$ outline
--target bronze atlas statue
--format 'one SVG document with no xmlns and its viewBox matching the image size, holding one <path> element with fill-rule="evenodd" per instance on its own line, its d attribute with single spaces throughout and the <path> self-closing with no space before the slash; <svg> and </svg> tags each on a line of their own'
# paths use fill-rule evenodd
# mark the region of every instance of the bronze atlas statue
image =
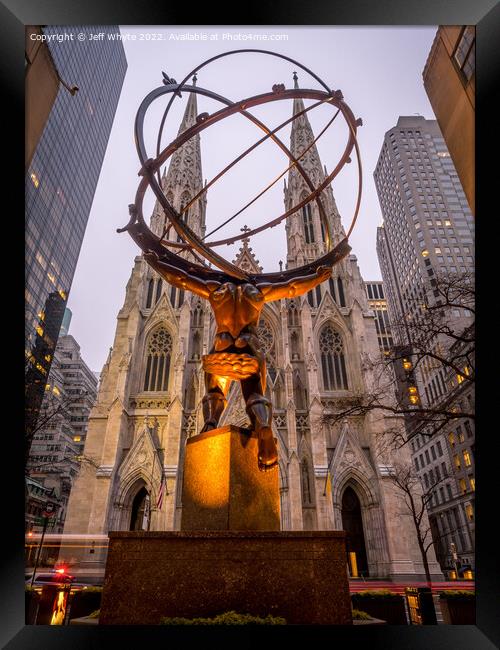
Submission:
<svg viewBox="0 0 500 650">
<path fill-rule="evenodd" d="M 198 66 L 179 83 L 164 74 L 163 85 L 149 93 L 138 109 L 135 126 L 135 138 L 141 165 L 141 179 L 134 204 L 129 206 L 130 222 L 120 232 L 127 230 L 142 250 L 146 261 L 162 277 L 173 286 L 190 291 L 209 301 L 216 321 L 216 334 L 210 353 L 203 357 L 206 393 L 202 400 L 204 423 L 201 433 L 216 429 L 226 404 L 226 395 L 232 380 L 239 380 L 251 424 L 258 437 L 258 466 L 263 472 L 277 467 L 278 451 L 272 432 L 272 403 L 265 395 L 266 381 L 266 366 L 257 331 L 261 311 L 266 302 L 300 296 L 330 277 L 332 268 L 351 251 L 348 240 L 359 210 L 361 191 L 361 169 L 356 133 L 362 121 L 355 118 L 339 90 L 333 91 L 318 77 L 298 62 L 279 54 L 262 50 L 237 50 L 218 55 Z M 227 170 L 258 145 L 270 138 L 282 149 L 290 163 L 284 173 L 294 165 L 311 191 L 307 197 L 275 219 L 244 234 L 213 242 L 206 242 L 199 238 L 168 201 L 161 186 L 160 167 L 181 146 L 200 131 L 234 113 L 239 113 L 254 123 L 265 135 L 222 171 L 196 195 L 184 209 L 188 209 Z M 327 252 L 313 263 L 275 273 L 247 273 L 229 262 L 213 250 L 217 246 L 234 243 L 278 224 L 312 200 L 316 201 L 325 234 Z M 307 72 L 322 86 L 323 90 L 294 88 L 287 90 L 283 84 L 275 84 L 271 91 L 235 102 L 195 85 L 186 85 L 187 80 L 208 64 L 223 57 L 245 52 L 265 54 L 289 61 Z M 276 135 L 279 130 L 302 114 L 321 104 L 330 104 L 336 111 L 329 125 L 340 112 L 348 125 L 347 143 L 339 162 L 318 187 L 314 187 L 299 159 L 295 157 Z M 357 157 L 359 177 L 358 197 L 351 225 L 347 235 L 335 246 L 332 241 L 330 223 L 321 201 L 321 193 L 350 159 L 353 148 Z M 172 103 L 183 92 L 196 93 L 219 101 L 224 107 L 212 114 L 204 113 L 197 116 L 196 122 L 161 151 L 160 144 L 164 124 Z M 268 128 L 246 109 L 269 102 L 297 98 L 314 99 L 315 103 L 272 130 Z M 170 93 L 171 97 L 165 110 L 159 131 L 155 158 L 148 157 L 144 143 L 143 128 L 146 111 L 155 99 Z M 165 226 L 161 238 L 153 233 L 145 223 L 142 211 L 143 198 L 148 186 L 153 190 L 165 214 Z M 175 241 L 166 238 L 172 226 L 178 236 Z"/>
</svg>

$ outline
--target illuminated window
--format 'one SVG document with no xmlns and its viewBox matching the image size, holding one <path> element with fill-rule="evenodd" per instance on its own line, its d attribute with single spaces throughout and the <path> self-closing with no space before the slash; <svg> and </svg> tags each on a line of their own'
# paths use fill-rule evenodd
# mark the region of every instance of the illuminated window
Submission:
<svg viewBox="0 0 500 650">
<path fill-rule="evenodd" d="M 39 263 L 42 267 L 44 269 L 45 269 L 47 265 L 45 260 L 39 251 L 36 255 L 36 258 Z"/>
<path fill-rule="evenodd" d="M 471 460 L 470 454 L 468 450 L 463 450 L 463 455 L 464 461 L 466 466 L 470 467 L 472 463 Z"/>
<path fill-rule="evenodd" d="M 38 318 L 43 321 L 45 320 L 45 315 L 44 311 L 40 311 L 38 314 Z"/>
<path fill-rule="evenodd" d="M 410 403 L 413 404 L 417 404 L 419 400 L 418 395 L 410 395 L 409 398 Z"/>
<path fill-rule="evenodd" d="M 467 517 L 470 521 L 473 521 L 474 517 L 474 513 L 473 506 L 469 503 L 468 502 L 465 506 L 465 510 Z"/>
<path fill-rule="evenodd" d="M 31 180 L 33 184 L 37 189 L 39 185 L 39 180 L 37 176 L 33 171 L 30 175 Z"/>
<path fill-rule="evenodd" d="M 445 220 L 444 223 L 445 226 L 451 227 L 452 225 L 451 221 L 449 220 Z"/>
<path fill-rule="evenodd" d="M 414 386 L 410 386 L 409 389 L 408 388 L 410 394 L 416 394 L 417 392 L 417 388 Z"/>
<path fill-rule="evenodd" d="M 48 272 L 47 275 L 47 276 L 52 283 L 55 284 L 55 277 L 52 273 Z"/>
<path fill-rule="evenodd" d="M 455 437 L 453 432 L 450 432 L 448 436 L 449 441 L 451 446 L 454 446 L 455 444 Z"/>
<path fill-rule="evenodd" d="M 60 289 L 59 292 L 59 294 L 63 300 L 66 300 L 67 296 L 66 292 L 64 290 Z"/>
<path fill-rule="evenodd" d="M 56 395 L 60 395 L 60 391 L 57 386 L 54 386 L 52 392 Z"/>
<path fill-rule="evenodd" d="M 46 384 L 45 389 L 46 390 L 50 390 L 51 386 L 50 384 Z"/>
<path fill-rule="evenodd" d="M 472 491 L 475 491 L 475 478 L 471 476 L 469 476 L 469 480 L 470 486 Z"/>
<path fill-rule="evenodd" d="M 44 331 L 42 327 L 38 326 L 36 328 L 36 332 L 37 332 L 39 336 L 43 336 Z"/>
<path fill-rule="evenodd" d="M 459 482 L 462 493 L 464 494 L 467 492 L 467 488 L 465 479 L 461 478 Z"/>
<path fill-rule="evenodd" d="M 437 254 L 441 254 L 441 249 L 438 247 L 435 248 L 435 253 Z"/>
<path fill-rule="evenodd" d="M 44 359 L 48 362 L 50 362 L 52 358 L 53 357 L 49 354 L 48 354 L 44 356 Z"/>
<path fill-rule="evenodd" d="M 424 249 L 421 253 L 424 258 L 428 257 L 429 253 L 428 250 Z"/>
<path fill-rule="evenodd" d="M 461 468 L 461 464 L 460 459 L 458 455 L 455 455 L 454 458 L 454 462 L 457 469 L 458 470 L 462 469 Z"/>
<path fill-rule="evenodd" d="M 81 436 L 77 435 L 73 437 L 73 441 L 76 442 L 80 442 L 81 440 Z"/>
<path fill-rule="evenodd" d="M 409 370 L 412 368 L 412 362 L 405 358 L 403 360 L 403 368 L 408 371 Z"/>
</svg>

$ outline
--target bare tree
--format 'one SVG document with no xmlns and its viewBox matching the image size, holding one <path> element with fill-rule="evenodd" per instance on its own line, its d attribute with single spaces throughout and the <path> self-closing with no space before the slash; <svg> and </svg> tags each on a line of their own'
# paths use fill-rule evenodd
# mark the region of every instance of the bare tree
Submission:
<svg viewBox="0 0 500 650">
<path fill-rule="evenodd" d="M 394 464 L 390 477 L 391 481 L 395 485 L 402 496 L 407 509 L 411 516 L 414 524 L 417 541 L 421 555 L 427 582 L 431 581 L 428 559 L 428 551 L 435 541 L 432 536 L 431 527 L 428 517 L 426 515 L 429 503 L 433 497 L 437 486 L 449 477 L 448 474 L 434 479 L 425 490 L 418 477 L 410 464 Z"/>
<path fill-rule="evenodd" d="M 475 385 L 474 277 L 470 274 L 445 275 L 432 280 L 432 301 L 424 291 L 411 301 L 416 309 L 410 309 L 408 314 L 391 324 L 392 336 L 403 343 L 394 347 L 390 354 L 363 360 L 365 369 L 371 369 L 373 380 L 370 392 L 364 391 L 336 401 L 334 410 L 323 414 L 323 423 L 338 424 L 346 418 L 364 416 L 371 412 L 405 420 L 407 431 L 402 437 L 400 428 L 395 430 L 400 443 L 404 444 L 417 433 L 426 436 L 433 436 L 450 422 L 465 418 L 475 419 L 475 411 L 456 398 L 466 388 Z M 439 399 L 423 403 L 417 387 L 416 376 L 419 370 L 442 371 L 448 382 L 447 389 Z"/>
</svg>

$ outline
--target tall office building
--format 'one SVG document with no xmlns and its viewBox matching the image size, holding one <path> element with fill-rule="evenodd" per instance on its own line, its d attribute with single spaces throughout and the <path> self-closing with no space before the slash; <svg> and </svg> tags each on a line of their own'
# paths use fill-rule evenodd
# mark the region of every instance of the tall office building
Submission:
<svg viewBox="0 0 500 650">
<path fill-rule="evenodd" d="M 60 335 L 45 390 L 40 419 L 45 422 L 35 433 L 27 466 L 31 483 L 44 487 L 43 492 L 36 491 L 28 497 L 26 508 L 26 529 L 35 527 L 42 510 L 44 498 L 55 502 L 59 505 L 51 532 L 62 532 L 68 500 L 73 483 L 79 471 L 85 471 L 85 465 L 81 466 L 79 458 L 83 453 L 89 414 L 96 400 L 98 380 L 81 357 L 79 345 L 71 335 Z"/>
<path fill-rule="evenodd" d="M 467 379 L 426 355 L 414 368 L 412 364 L 412 343 L 418 335 L 412 324 L 426 319 L 426 307 L 439 305 L 442 298 L 439 289 L 440 278 L 474 278 L 473 218 L 449 152 L 436 121 L 413 116 L 399 118 L 396 126 L 386 133 L 374 175 L 384 223 L 377 231 L 377 251 L 387 297 L 393 337 L 400 353 L 402 367 L 409 375 L 400 379 L 419 392 L 408 396 L 416 406 L 453 408 L 458 407 L 464 412 L 472 412 L 474 401 L 473 389 Z M 436 550 L 443 569 L 451 576 L 455 572 L 451 543 L 458 549 L 458 563 L 470 568 L 473 564 L 474 532 L 474 434 L 472 421 L 453 419 L 435 435 L 430 436 L 418 418 L 411 420 L 413 462 L 426 490 L 438 484 L 429 506 L 429 513 L 434 532 Z M 447 309 L 447 324 L 455 333 L 472 332 L 473 318 L 470 311 L 460 306 Z M 452 338 L 436 334 L 429 343 L 429 353 L 449 350 Z M 463 373 L 468 376 L 472 369 L 464 366 Z"/>
<path fill-rule="evenodd" d="M 121 90 L 127 66 L 123 45 L 119 40 L 90 41 L 89 34 L 98 30 L 107 36 L 119 33 L 118 26 L 48 26 L 43 28 L 45 34 L 59 37 L 49 41 L 50 54 L 60 76 L 78 87 L 78 91 L 72 94 L 64 87 L 60 88 L 27 170 L 25 184 L 26 212 L 26 274 L 25 305 L 26 405 L 27 453 L 29 449 L 30 434 L 35 426 L 56 345 L 63 316 Z M 77 33 L 85 34 L 86 40 L 76 40 Z"/>
<path fill-rule="evenodd" d="M 387 301 L 385 297 L 383 283 L 382 281 L 365 281 L 365 288 L 369 307 L 375 312 L 375 323 L 380 351 L 385 355 L 389 354 L 393 345 L 393 341 L 390 326 L 390 322 L 387 307 Z"/>
</svg>

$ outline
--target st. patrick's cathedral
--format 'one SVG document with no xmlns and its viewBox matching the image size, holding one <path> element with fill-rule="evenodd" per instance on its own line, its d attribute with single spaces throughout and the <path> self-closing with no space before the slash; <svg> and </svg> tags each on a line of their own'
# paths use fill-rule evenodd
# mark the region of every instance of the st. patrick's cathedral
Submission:
<svg viewBox="0 0 500 650">
<path fill-rule="evenodd" d="M 370 391 L 374 380 L 372 363 L 379 355 L 374 313 L 370 310 L 355 255 L 350 255 L 334 267 L 331 278 L 302 297 L 265 304 L 258 328 L 267 363 L 267 397 L 273 401 L 273 429 L 279 445 L 279 475 L 282 530 L 347 530 L 349 550 L 356 553 L 357 572 L 366 576 L 394 579 L 422 579 L 424 572 L 412 518 L 390 476 L 392 461 L 381 452 L 385 418 L 372 412 L 363 417 L 350 418 L 335 426 L 325 424 L 323 415 L 335 410 L 337 399 L 345 403 L 356 396 Z M 102 371 L 96 405 L 90 414 L 84 457 L 93 461 L 83 466 L 70 495 L 64 533 L 102 535 L 114 530 L 177 530 L 180 526 L 183 457 L 186 439 L 201 430 L 204 384 L 201 357 L 209 352 L 215 324 L 207 301 L 164 283 L 141 256 L 137 256 L 127 285 L 124 303 L 118 314 L 114 342 Z M 163 180 L 164 193 L 176 210 L 182 210 L 203 187 L 200 136 L 196 135 L 175 152 Z M 312 202 L 286 219 L 287 269 L 303 265 L 326 253 L 323 230 L 316 205 Z M 315 187 L 327 176 L 318 154 L 310 122 L 305 112 L 292 123 L 290 151 L 303 165 Z M 219 424 L 249 425 L 238 382 L 232 382 L 226 407 Z M 285 209 L 289 209 L 310 193 L 301 175 L 291 166 L 284 188 Z M 345 236 L 331 187 L 321 194 L 335 243 Z M 201 237 L 205 234 L 206 194 L 183 212 L 191 228 Z M 246 271 L 262 271 L 246 238 L 233 262 Z M 179 132 L 194 124 L 198 113 L 196 94 L 190 94 Z M 165 221 L 160 206 L 155 205 L 149 227 L 161 236 Z M 432 576 L 441 575 L 431 547 L 428 556 Z M 406 446 L 398 451 L 398 460 L 410 462 Z M 293 114 L 304 110 L 303 100 L 294 99 Z"/>
</svg>

